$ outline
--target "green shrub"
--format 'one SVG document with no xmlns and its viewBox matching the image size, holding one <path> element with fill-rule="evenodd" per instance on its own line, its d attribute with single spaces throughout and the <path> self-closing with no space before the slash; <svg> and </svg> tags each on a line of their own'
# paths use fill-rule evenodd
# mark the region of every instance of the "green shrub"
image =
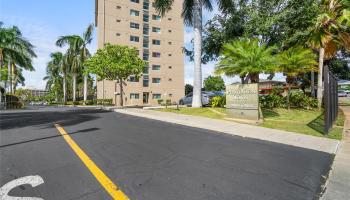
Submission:
<svg viewBox="0 0 350 200">
<path fill-rule="evenodd" d="M 97 99 L 97 105 L 112 105 L 113 101 L 113 99 Z"/>
<path fill-rule="evenodd" d="M 67 100 L 66 105 L 73 105 L 73 101 L 68 101 Z"/>
<path fill-rule="evenodd" d="M 267 95 L 261 96 L 259 97 L 259 101 L 261 106 L 265 108 L 283 108 L 287 106 L 285 97 L 272 93 Z"/>
<path fill-rule="evenodd" d="M 81 103 L 78 101 L 73 101 L 73 105 L 79 105 Z"/>
<path fill-rule="evenodd" d="M 113 103 L 113 99 L 104 99 L 105 106 L 106 105 L 112 105 Z"/>
<path fill-rule="evenodd" d="M 290 96 L 290 103 L 291 107 L 305 108 L 308 109 L 316 108 L 317 106 L 317 99 L 310 97 L 304 94 L 303 92 L 299 91 L 297 92 L 292 92 Z"/>
<path fill-rule="evenodd" d="M 163 99 L 158 99 L 157 101 L 159 105 L 161 105 L 163 101 Z"/>
<path fill-rule="evenodd" d="M 226 103 L 226 96 L 214 96 L 211 100 L 210 104 L 212 108 L 213 107 L 224 107 Z"/>
<path fill-rule="evenodd" d="M 93 100 L 87 100 L 82 102 L 86 104 L 84 105 L 93 105 L 94 101 L 93 103 Z"/>
<path fill-rule="evenodd" d="M 166 105 L 171 105 L 171 99 L 167 99 L 166 101 Z"/>
<path fill-rule="evenodd" d="M 310 97 L 306 95 L 302 92 L 300 91 L 296 91 L 298 92 L 291 92 L 290 98 L 289 101 L 291 107 L 302 108 L 309 109 L 316 108 L 317 106 L 317 99 Z M 273 93 L 270 94 L 262 96 L 259 97 L 259 100 L 261 107 L 266 108 L 286 108 L 288 107 L 287 102 L 287 97 L 284 97 L 280 95 Z"/>
</svg>

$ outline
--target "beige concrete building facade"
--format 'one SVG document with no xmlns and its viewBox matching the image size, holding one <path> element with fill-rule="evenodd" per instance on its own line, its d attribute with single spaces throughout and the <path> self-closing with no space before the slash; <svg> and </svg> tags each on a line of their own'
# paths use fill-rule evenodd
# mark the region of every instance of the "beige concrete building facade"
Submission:
<svg viewBox="0 0 350 200">
<path fill-rule="evenodd" d="M 139 51 L 139 56 L 149 64 L 145 66 L 144 73 L 139 78 L 131 77 L 124 83 L 124 105 L 153 105 L 158 104 L 158 99 L 169 100 L 176 102 L 184 96 L 184 61 L 183 49 L 184 37 L 183 32 L 184 26 L 181 16 L 182 0 L 175 0 L 172 10 L 163 17 L 159 16 L 153 5 L 153 0 L 95 0 L 96 4 L 96 24 L 98 31 L 98 48 L 102 48 L 105 43 L 125 45 L 136 47 Z M 119 96 L 120 92 L 119 85 L 116 81 L 103 80 L 97 82 L 97 99 L 109 98 L 113 99 L 113 103 L 120 104 Z"/>
</svg>

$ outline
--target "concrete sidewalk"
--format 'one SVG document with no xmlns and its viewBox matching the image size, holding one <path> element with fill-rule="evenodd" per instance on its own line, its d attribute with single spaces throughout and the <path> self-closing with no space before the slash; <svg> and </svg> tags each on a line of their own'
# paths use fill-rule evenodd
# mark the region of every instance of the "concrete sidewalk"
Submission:
<svg viewBox="0 0 350 200">
<path fill-rule="evenodd" d="M 149 110 L 137 109 L 115 109 L 115 112 L 136 116 L 157 120 L 193 127 L 206 129 L 210 130 L 239 136 L 252 138 L 295 146 L 329 153 L 334 155 L 337 151 L 340 142 L 337 140 L 312 136 L 300 134 L 284 131 L 256 126 L 221 120 L 211 119 L 203 117 L 194 116 L 178 114 L 173 113 Z"/>
<path fill-rule="evenodd" d="M 346 200 L 350 199 L 350 107 L 340 107 L 343 111 L 346 118 L 344 126 L 344 130 L 343 139 L 341 143 L 333 164 L 332 169 L 330 173 L 330 176 L 326 185 L 326 190 L 324 194 L 321 198 L 321 200 Z"/>
</svg>

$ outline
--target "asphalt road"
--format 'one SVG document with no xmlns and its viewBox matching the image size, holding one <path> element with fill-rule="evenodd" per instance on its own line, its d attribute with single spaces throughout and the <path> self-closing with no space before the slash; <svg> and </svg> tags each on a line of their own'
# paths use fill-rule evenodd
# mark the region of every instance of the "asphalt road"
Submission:
<svg viewBox="0 0 350 200">
<path fill-rule="evenodd" d="M 41 108 L 34 110 L 2 112 L 0 120 L 0 189 L 4 193 L 4 186 L 10 187 L 8 195 L 20 197 L 39 197 L 46 200 L 90 199 L 95 200 L 112 198 L 75 153 L 53 125 L 59 123 L 70 136 L 100 169 L 132 200 L 241 200 L 263 200 L 268 199 L 285 200 L 316 199 L 323 180 L 322 177 L 328 173 L 333 158 L 331 154 L 274 143 L 245 138 L 194 128 L 94 109 L 62 108 Z M 33 183 L 39 179 L 27 176 L 38 176 L 43 180 L 32 187 L 15 180 L 26 177 Z"/>
</svg>

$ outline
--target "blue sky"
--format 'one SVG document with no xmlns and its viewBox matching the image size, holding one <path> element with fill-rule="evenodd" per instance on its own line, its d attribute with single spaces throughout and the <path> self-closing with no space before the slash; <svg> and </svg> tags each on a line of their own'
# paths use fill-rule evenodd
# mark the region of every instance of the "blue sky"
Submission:
<svg viewBox="0 0 350 200">
<path fill-rule="evenodd" d="M 82 34 L 88 25 L 94 22 L 94 0 L 9 0 L 0 0 L 0 21 L 4 22 L 5 27 L 15 25 L 20 28 L 24 36 L 32 42 L 35 46 L 35 50 L 38 56 L 34 61 L 35 72 L 24 72 L 26 80 L 26 87 L 45 88 L 45 81 L 42 80 L 45 75 L 46 63 L 48 62 L 50 53 L 56 51 L 64 51 L 54 45 L 58 37 L 62 35 L 75 34 Z M 188 61 L 185 57 L 185 83 L 192 83 L 193 68 L 193 64 Z M 211 74 L 216 63 L 212 62 L 203 66 L 203 79 Z M 192 38 L 192 29 L 187 27 L 184 32 L 185 43 L 186 47 L 190 47 L 190 42 Z M 93 38 L 95 38 L 89 48 L 91 52 L 96 52 L 96 33 Z M 216 11 L 209 13 L 203 12 L 204 22 L 212 17 Z M 240 80 L 237 78 L 224 78 L 226 83 L 234 82 Z"/>
</svg>

